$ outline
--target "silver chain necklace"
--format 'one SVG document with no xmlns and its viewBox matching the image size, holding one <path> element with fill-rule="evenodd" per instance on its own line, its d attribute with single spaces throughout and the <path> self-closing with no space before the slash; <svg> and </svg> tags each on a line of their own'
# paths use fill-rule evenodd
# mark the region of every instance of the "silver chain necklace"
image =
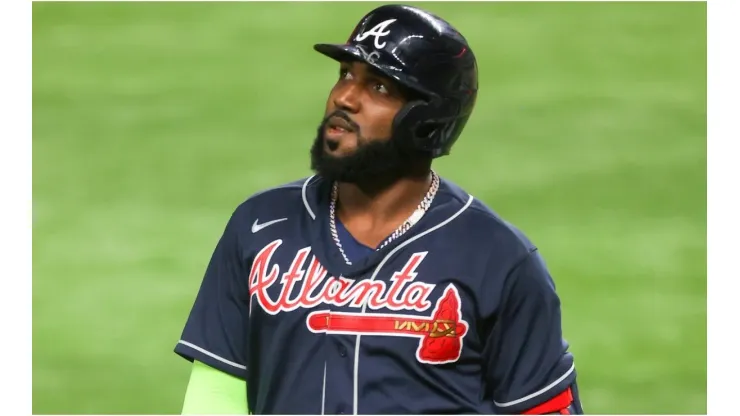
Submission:
<svg viewBox="0 0 740 416">
<path fill-rule="evenodd" d="M 423 217 L 429 208 L 439 188 L 440 179 L 436 172 L 432 171 L 432 183 L 426 195 L 412 214 L 375 250 L 380 250 L 405 233 Z M 330 206 L 329 211 L 331 236 L 347 264 L 353 265 L 346 255 L 338 235 L 336 224 L 336 205 L 338 197 L 338 185 L 335 181 L 332 188 Z"/>
</svg>

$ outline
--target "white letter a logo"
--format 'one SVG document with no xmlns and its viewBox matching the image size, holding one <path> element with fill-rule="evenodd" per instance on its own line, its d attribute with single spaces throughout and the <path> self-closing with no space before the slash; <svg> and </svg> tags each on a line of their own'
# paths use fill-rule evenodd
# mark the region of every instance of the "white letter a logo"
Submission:
<svg viewBox="0 0 740 416">
<path fill-rule="evenodd" d="M 375 26 L 370 30 L 358 35 L 355 39 L 355 41 L 362 41 L 371 36 L 375 36 L 374 45 L 377 49 L 381 49 L 386 46 L 386 42 L 380 43 L 380 38 L 388 35 L 391 32 L 387 28 L 390 24 L 396 21 L 396 19 L 390 19 L 380 23 Z"/>
</svg>

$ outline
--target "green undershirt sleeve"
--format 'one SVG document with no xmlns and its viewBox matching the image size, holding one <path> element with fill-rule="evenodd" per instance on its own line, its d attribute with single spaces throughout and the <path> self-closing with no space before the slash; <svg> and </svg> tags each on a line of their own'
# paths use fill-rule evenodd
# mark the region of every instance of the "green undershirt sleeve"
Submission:
<svg viewBox="0 0 740 416">
<path fill-rule="evenodd" d="M 248 408 L 245 381 L 195 360 L 192 367 L 192 371 L 186 391 L 182 411 L 182 415 L 203 414 L 248 414 Z"/>
</svg>

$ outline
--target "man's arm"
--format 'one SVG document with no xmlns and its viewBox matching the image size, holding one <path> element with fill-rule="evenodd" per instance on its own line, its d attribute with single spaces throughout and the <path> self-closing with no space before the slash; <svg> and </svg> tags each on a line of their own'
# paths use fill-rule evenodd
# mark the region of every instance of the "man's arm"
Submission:
<svg viewBox="0 0 740 416">
<path fill-rule="evenodd" d="M 245 381 L 209 366 L 197 360 L 193 362 L 192 370 L 186 392 L 182 411 L 182 415 L 207 414 L 248 414 Z"/>
<path fill-rule="evenodd" d="M 247 265 L 244 259 L 244 243 L 240 230 L 245 229 L 243 206 L 239 206 L 231 217 L 213 253 L 181 336 L 175 347 L 175 352 L 193 363 L 191 378 L 183 410 L 190 412 L 215 413 L 225 406 L 230 408 L 237 379 L 241 390 L 239 396 L 242 401 L 239 410 L 246 406 L 247 355 L 249 332 L 249 299 Z M 221 390 L 227 384 L 216 380 L 226 380 L 225 376 L 230 377 L 227 390 Z"/>
<path fill-rule="evenodd" d="M 497 412 L 507 414 L 583 414 L 578 393 L 574 360 L 562 335 L 560 301 L 553 282 L 542 258 L 536 250 L 532 250 L 508 275 L 504 284 L 501 300 L 495 323 L 487 341 L 486 352 L 488 359 L 487 377 Z"/>
</svg>

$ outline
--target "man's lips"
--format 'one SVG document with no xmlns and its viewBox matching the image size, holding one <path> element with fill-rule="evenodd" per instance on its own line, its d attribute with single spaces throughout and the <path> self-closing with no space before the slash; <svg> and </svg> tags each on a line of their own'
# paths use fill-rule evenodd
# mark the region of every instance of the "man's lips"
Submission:
<svg viewBox="0 0 740 416">
<path fill-rule="evenodd" d="M 327 128 L 331 130 L 336 130 L 334 131 L 344 133 L 349 132 L 354 132 L 355 130 L 353 126 L 345 119 L 338 116 L 334 116 L 329 119 L 327 124 Z"/>
</svg>

